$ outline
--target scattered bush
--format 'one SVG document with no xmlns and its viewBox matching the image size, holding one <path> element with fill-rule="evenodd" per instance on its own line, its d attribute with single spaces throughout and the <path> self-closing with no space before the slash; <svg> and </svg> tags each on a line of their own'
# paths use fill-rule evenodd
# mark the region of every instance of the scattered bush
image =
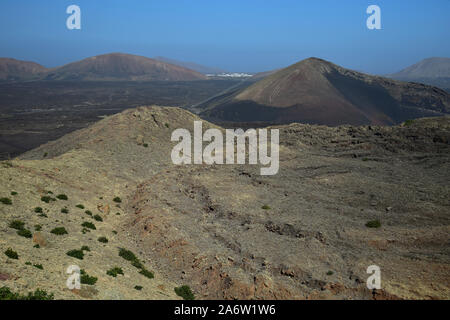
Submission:
<svg viewBox="0 0 450 320">
<path fill-rule="evenodd" d="M 270 210 L 271 209 L 270 206 L 266 205 L 263 205 L 262 208 L 264 210 Z"/>
<path fill-rule="evenodd" d="M 71 250 L 66 253 L 68 256 L 73 257 L 78 259 L 83 260 L 84 256 L 84 252 L 82 250 L 78 250 L 74 249 L 75 250 Z"/>
<path fill-rule="evenodd" d="M 45 154 L 44 152 L 43 158 L 46 158 L 48 155 L 47 151 Z"/>
<path fill-rule="evenodd" d="M 53 198 L 49 196 L 43 196 L 41 197 L 41 201 L 42 201 L 46 203 L 49 203 L 50 201 L 54 201 L 54 198 Z"/>
<path fill-rule="evenodd" d="M 34 210 L 35 213 L 43 213 L 43 209 L 40 207 L 35 207 Z"/>
<path fill-rule="evenodd" d="M 64 227 L 58 227 L 51 230 L 52 235 L 53 234 L 58 235 L 63 235 L 68 234 L 68 233 Z"/>
<path fill-rule="evenodd" d="M 58 198 L 60 200 L 68 200 L 68 199 L 67 195 L 63 194 L 60 194 L 55 197 Z"/>
<path fill-rule="evenodd" d="M 35 231 L 41 231 L 42 229 L 42 225 L 35 225 L 34 227 Z"/>
<path fill-rule="evenodd" d="M 327 274 L 329 276 L 333 275 L 335 273 L 332 271 L 328 271 Z"/>
<path fill-rule="evenodd" d="M 105 237 L 99 237 L 98 240 L 99 242 L 104 243 L 108 243 L 108 239 Z"/>
<path fill-rule="evenodd" d="M 117 275 L 124 275 L 123 271 L 122 269 L 118 267 L 115 267 L 111 269 L 106 272 L 108 276 L 109 275 L 113 277 L 117 277 Z"/>
<path fill-rule="evenodd" d="M 168 128 L 171 126 L 167 123 L 165 123 L 165 127 Z"/>
<path fill-rule="evenodd" d="M 19 255 L 14 251 L 10 248 L 8 248 L 4 253 L 6 256 L 12 259 L 16 259 L 16 261 L 19 257 Z"/>
<path fill-rule="evenodd" d="M 25 265 L 27 265 L 31 266 L 32 265 L 31 262 L 25 262 Z"/>
<path fill-rule="evenodd" d="M 27 238 L 32 238 L 32 234 L 30 230 L 24 229 L 20 229 L 22 230 L 18 230 L 17 233 L 20 236 Z"/>
<path fill-rule="evenodd" d="M 12 200 L 9 198 L 0 198 L 0 202 L 4 204 L 5 205 L 12 205 Z"/>
<path fill-rule="evenodd" d="M 40 246 L 41 245 L 37 244 L 32 247 L 34 248 L 40 248 Z"/>
<path fill-rule="evenodd" d="M 185 285 L 183 285 L 183 286 L 175 288 L 174 290 L 177 295 L 181 297 L 185 300 L 195 300 L 195 297 L 191 290 L 189 286 Z"/>
<path fill-rule="evenodd" d="M 44 269 L 42 265 L 43 264 L 34 264 L 33 266 L 38 269 L 43 270 Z"/>
<path fill-rule="evenodd" d="M 150 271 L 149 271 L 144 268 L 142 268 L 139 273 L 150 279 L 153 279 L 154 278 L 154 274 Z"/>
<path fill-rule="evenodd" d="M 149 145 L 146 143 L 145 143 L 142 145 L 146 148 L 148 148 Z"/>
<path fill-rule="evenodd" d="M 120 248 L 119 251 L 119 256 L 123 258 L 128 261 L 134 262 L 135 261 L 139 261 L 135 255 L 134 254 L 134 253 L 129 250 L 123 249 L 125 248 Z"/>
<path fill-rule="evenodd" d="M 121 215 L 120 212 L 117 212 L 116 215 L 119 216 Z"/>
<path fill-rule="evenodd" d="M 91 251 L 89 247 L 87 246 L 82 246 L 81 250 L 83 251 L 87 251 L 90 252 Z"/>
<path fill-rule="evenodd" d="M 366 227 L 371 228 L 380 228 L 381 226 L 381 222 L 378 220 L 372 220 L 374 221 L 370 221 L 366 223 Z"/>
<path fill-rule="evenodd" d="M 86 210 L 85 213 L 86 214 L 89 216 L 92 216 L 92 212 L 88 210 Z"/>
<path fill-rule="evenodd" d="M 23 221 L 19 220 L 15 220 L 11 222 L 10 221 L 9 227 L 17 230 L 21 230 L 24 229 L 25 223 Z"/>
<path fill-rule="evenodd" d="M 408 119 L 410 120 L 406 120 L 404 123 L 405 126 L 409 126 L 413 124 L 414 122 L 414 120 Z"/>
<path fill-rule="evenodd" d="M 112 233 L 116 235 L 117 235 L 117 231 L 113 230 Z"/>
<path fill-rule="evenodd" d="M 96 230 L 96 228 L 94 224 L 90 222 L 83 222 L 81 226 L 82 226 L 89 229 Z"/>
<path fill-rule="evenodd" d="M 18 195 L 18 193 L 14 191 L 13 192 L 12 190 L 11 195 L 14 196 Z"/>
<path fill-rule="evenodd" d="M 84 205 L 80 204 L 76 205 L 76 207 L 80 209 L 85 209 Z"/>
<path fill-rule="evenodd" d="M 44 213 L 42 213 L 37 216 L 39 217 L 43 217 L 47 218 L 48 216 Z"/>
<path fill-rule="evenodd" d="M 120 197 L 116 197 L 112 200 L 117 203 L 121 203 L 122 201 Z"/>
<path fill-rule="evenodd" d="M 68 214 L 69 212 L 70 211 L 66 208 L 62 208 L 61 211 L 61 213 Z"/>
<path fill-rule="evenodd" d="M 82 230 L 82 234 L 86 234 L 86 233 L 90 232 L 90 230 L 86 228 L 83 228 Z"/>
<path fill-rule="evenodd" d="M 136 290 L 140 291 L 144 288 L 142 286 L 138 286 L 138 285 L 134 287 Z"/>
<path fill-rule="evenodd" d="M 101 216 L 100 215 L 96 215 L 92 217 L 97 221 L 102 222 L 103 222 L 103 220 Z"/>
<path fill-rule="evenodd" d="M 0 300 L 51 300 L 55 299 L 53 294 L 48 294 L 46 291 L 38 289 L 33 292 L 28 293 L 28 295 L 22 295 L 17 293 L 13 293 L 8 287 L 4 287 L 0 288 Z"/>
<path fill-rule="evenodd" d="M 136 260 L 132 262 L 132 265 L 137 268 L 139 269 L 143 269 L 144 267 L 144 265 L 138 260 Z"/>
<path fill-rule="evenodd" d="M 84 271 L 86 270 L 80 270 L 80 275 L 81 273 L 80 280 L 81 284 L 91 285 L 95 285 L 98 279 L 97 277 L 90 276 Z"/>
</svg>

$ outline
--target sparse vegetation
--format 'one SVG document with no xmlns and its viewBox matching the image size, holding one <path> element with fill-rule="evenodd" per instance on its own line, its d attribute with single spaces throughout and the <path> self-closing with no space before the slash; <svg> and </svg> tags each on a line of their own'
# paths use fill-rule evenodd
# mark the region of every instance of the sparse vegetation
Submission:
<svg viewBox="0 0 450 320">
<path fill-rule="evenodd" d="M 177 295 L 181 297 L 185 300 L 195 300 L 195 297 L 191 290 L 189 286 L 185 285 L 184 285 L 180 287 L 176 287 L 174 290 Z"/>
<path fill-rule="evenodd" d="M 43 213 L 43 211 L 42 207 L 35 207 L 34 210 L 35 213 Z"/>
<path fill-rule="evenodd" d="M 42 196 L 41 198 L 41 202 L 42 201 L 46 203 L 49 203 L 51 201 L 55 201 L 55 199 L 49 196 Z"/>
<path fill-rule="evenodd" d="M 63 235 L 68 234 L 67 230 L 63 227 L 58 227 L 51 230 L 52 235 L 53 234 L 58 235 Z"/>
<path fill-rule="evenodd" d="M 80 204 L 76 205 L 76 207 L 80 209 L 85 209 L 84 205 Z"/>
<path fill-rule="evenodd" d="M 44 213 L 42 213 L 37 216 L 39 217 L 43 217 L 47 218 L 48 216 Z"/>
<path fill-rule="evenodd" d="M 81 250 L 83 251 L 87 251 L 90 252 L 91 251 L 89 247 L 87 246 L 82 246 Z"/>
<path fill-rule="evenodd" d="M 333 275 L 335 273 L 332 271 L 328 271 L 327 274 L 329 276 Z"/>
<path fill-rule="evenodd" d="M 169 128 L 171 126 L 167 123 L 164 124 L 166 128 Z"/>
<path fill-rule="evenodd" d="M 90 230 L 86 228 L 83 228 L 82 230 L 82 234 L 86 234 L 86 233 L 90 232 Z"/>
<path fill-rule="evenodd" d="M 415 121 L 411 119 L 409 119 L 405 121 L 404 124 L 405 126 L 409 126 L 413 124 Z"/>
<path fill-rule="evenodd" d="M 136 260 L 132 262 L 132 266 L 136 267 L 136 268 L 140 269 L 144 268 L 144 265 L 138 260 Z"/>
<path fill-rule="evenodd" d="M 68 256 L 73 257 L 78 259 L 83 260 L 84 256 L 84 252 L 82 250 L 78 250 L 74 249 L 75 250 L 71 250 L 66 253 Z"/>
<path fill-rule="evenodd" d="M 30 230 L 24 229 L 20 229 L 22 230 L 18 230 L 17 233 L 20 236 L 27 238 L 32 238 L 32 232 Z"/>
<path fill-rule="evenodd" d="M 131 262 L 138 261 L 139 261 L 137 257 L 136 257 L 134 253 L 129 250 L 122 248 L 120 248 L 119 251 L 119 256 L 126 260 Z"/>
<path fill-rule="evenodd" d="M 88 229 L 96 230 L 96 226 L 93 223 L 89 222 L 83 222 L 81 226 L 82 226 Z"/>
<path fill-rule="evenodd" d="M 92 212 L 90 210 L 86 210 L 85 213 L 86 215 L 87 213 L 87 215 L 92 217 Z"/>
<path fill-rule="evenodd" d="M 142 145 L 146 148 L 148 148 L 149 145 L 146 143 L 145 143 Z"/>
<path fill-rule="evenodd" d="M 32 247 L 34 248 L 38 248 L 39 250 L 40 246 L 41 245 L 37 244 Z"/>
<path fill-rule="evenodd" d="M 16 259 L 16 261 L 19 257 L 18 253 L 14 251 L 10 248 L 8 248 L 4 253 L 5 255 L 11 259 Z"/>
<path fill-rule="evenodd" d="M 153 272 L 149 271 L 144 268 L 141 268 L 140 272 L 139 273 L 150 279 L 153 279 L 154 277 L 154 276 Z"/>
<path fill-rule="evenodd" d="M 62 200 L 68 200 L 68 199 L 67 195 L 63 194 L 60 194 L 56 196 L 57 199 Z"/>
<path fill-rule="evenodd" d="M 43 270 L 44 269 L 42 265 L 43 264 L 35 264 L 32 266 L 38 269 Z"/>
<path fill-rule="evenodd" d="M 95 285 L 98 279 L 97 277 L 91 276 L 88 275 L 84 269 L 80 270 L 80 280 L 81 284 L 91 285 Z"/>
<path fill-rule="evenodd" d="M 370 221 L 366 223 L 366 227 L 371 228 L 380 228 L 381 226 L 381 222 L 378 220 L 373 220 L 371 221 Z"/>
<path fill-rule="evenodd" d="M 11 192 L 11 196 L 16 196 L 19 194 L 17 192 L 13 191 Z"/>
<path fill-rule="evenodd" d="M 5 198 L 0 198 L 0 202 L 4 204 L 5 205 L 12 205 L 12 200 L 9 198 L 3 197 Z"/>
<path fill-rule="evenodd" d="M 70 211 L 66 208 L 62 208 L 61 211 L 61 213 L 68 214 L 69 212 Z"/>
<path fill-rule="evenodd" d="M 120 197 L 116 197 L 112 200 L 117 203 L 121 203 L 122 201 Z"/>
<path fill-rule="evenodd" d="M 0 300 L 51 300 L 55 299 L 53 294 L 48 294 L 46 291 L 38 289 L 33 292 L 31 292 L 26 295 L 22 295 L 17 293 L 13 293 L 8 287 L 4 287 L 0 288 Z"/>
<path fill-rule="evenodd" d="M 108 239 L 105 237 L 99 237 L 98 240 L 99 242 L 104 243 L 108 243 Z"/>
<path fill-rule="evenodd" d="M 42 225 L 35 225 L 34 228 L 35 231 L 41 231 L 42 229 Z"/>
<path fill-rule="evenodd" d="M 271 207 L 267 205 L 263 205 L 262 208 L 264 210 L 270 210 L 271 208 Z"/>
<path fill-rule="evenodd" d="M 144 288 L 143 287 L 138 285 L 134 287 L 136 290 L 140 291 Z"/>
<path fill-rule="evenodd" d="M 10 221 L 9 227 L 17 230 L 21 230 L 24 229 L 25 223 L 23 221 L 19 220 L 15 220 L 11 222 Z"/>
<path fill-rule="evenodd" d="M 103 219 L 100 215 L 96 215 L 92 217 L 97 221 L 102 222 L 103 222 Z"/>
<path fill-rule="evenodd" d="M 113 277 L 117 277 L 117 275 L 124 275 L 123 271 L 122 269 L 118 267 L 115 267 L 111 269 L 106 272 L 108 276 L 109 275 Z"/>
<path fill-rule="evenodd" d="M 117 231 L 113 230 L 112 233 L 116 235 L 117 235 Z"/>
</svg>

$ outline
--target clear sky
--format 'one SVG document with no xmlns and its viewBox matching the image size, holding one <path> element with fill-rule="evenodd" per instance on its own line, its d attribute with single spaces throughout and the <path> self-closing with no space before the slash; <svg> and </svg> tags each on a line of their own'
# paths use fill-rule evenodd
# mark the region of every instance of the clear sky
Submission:
<svg viewBox="0 0 450 320">
<path fill-rule="evenodd" d="M 24 0 L 0 0 L 0 56 L 35 61 L 48 67 L 52 67 L 99 54 L 114 52 L 132 53 L 150 57 L 161 56 L 223 68 L 230 71 L 258 72 L 283 67 L 312 56 L 320 57 L 349 68 L 379 74 L 397 71 L 424 58 L 436 56 L 450 57 L 450 0 L 251 0 Z M 82 30 L 67 30 L 66 25 L 66 8 L 73 4 L 80 6 L 82 15 Z M 371 3 L 381 7 L 382 30 L 368 30 L 366 26 L 367 15 L 366 10 Z"/>
</svg>

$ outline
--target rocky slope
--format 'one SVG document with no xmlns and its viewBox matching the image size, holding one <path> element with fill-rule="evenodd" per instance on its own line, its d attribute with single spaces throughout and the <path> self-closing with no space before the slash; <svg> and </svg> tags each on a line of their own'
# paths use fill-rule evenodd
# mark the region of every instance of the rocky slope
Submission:
<svg viewBox="0 0 450 320">
<path fill-rule="evenodd" d="M 297 124 L 280 127 L 280 171 L 278 175 L 263 177 L 259 175 L 259 166 L 239 165 L 205 165 L 173 166 L 169 156 L 174 144 L 169 140 L 174 128 L 192 129 L 197 116 L 177 108 L 141 107 L 106 118 L 88 128 L 72 133 L 25 154 L 21 158 L 0 164 L 0 197 L 11 198 L 12 205 L 0 204 L 0 284 L 22 292 L 39 287 L 55 293 L 55 298 L 74 299 L 82 298 L 97 299 L 176 299 L 173 288 L 186 283 L 192 288 L 197 298 L 240 299 L 392 299 L 397 298 L 442 299 L 450 297 L 449 238 L 450 118 L 421 119 L 397 127 L 355 126 L 326 127 Z M 65 268 L 75 263 L 99 280 L 94 286 L 84 285 L 82 291 L 71 291 L 65 288 Z M 149 280 L 117 253 L 119 247 L 133 251 L 156 276 Z M 46 240 L 47 244 L 38 249 L 32 239 L 21 237 L 8 225 L 14 220 L 23 220 L 25 227 Z M 365 286 L 367 267 L 373 264 L 380 266 L 382 274 L 382 290 L 370 291 Z M 91 248 L 82 261 L 67 255 L 66 251 L 83 247 Z M 113 267 L 121 267 L 125 274 L 113 278 L 105 273 Z M 49 233 L 54 227 L 66 227 L 68 234 L 60 236 Z M 98 229 L 83 233 L 82 222 L 93 222 Z M 18 261 L 3 254 L 9 247 L 20 255 Z M 366 222 L 380 220 L 381 228 L 367 228 Z M 102 216 L 103 222 L 92 219 L 85 210 Z M 34 207 L 42 207 L 46 217 L 34 212 Z M 48 204 L 40 200 L 44 196 L 55 197 Z M 56 199 L 57 194 L 67 194 L 68 200 Z M 97 241 L 100 236 L 108 237 L 108 244 Z M 26 264 L 43 264 L 42 270 Z M 114 197 L 121 197 L 122 203 L 113 202 Z M 40 224 L 42 229 L 34 232 L 34 226 Z M 143 286 L 142 291 L 134 290 L 135 285 Z M 214 126 L 204 122 L 204 129 Z"/>
<path fill-rule="evenodd" d="M 450 94 L 440 89 L 420 84 L 395 81 L 386 78 L 371 76 L 343 68 L 327 61 L 315 58 L 310 58 L 268 76 L 227 99 L 208 105 L 203 106 L 202 116 L 213 120 L 246 122 L 259 121 L 282 123 L 300 122 L 304 123 L 332 125 L 349 124 L 359 125 L 366 124 L 390 125 L 400 123 L 408 119 L 421 117 L 442 115 L 450 112 Z"/>
</svg>

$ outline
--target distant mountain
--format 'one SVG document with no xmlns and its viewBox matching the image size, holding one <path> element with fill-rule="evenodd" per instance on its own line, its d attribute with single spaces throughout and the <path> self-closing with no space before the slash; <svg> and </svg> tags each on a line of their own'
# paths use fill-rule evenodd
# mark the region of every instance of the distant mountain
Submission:
<svg viewBox="0 0 450 320">
<path fill-rule="evenodd" d="M 34 62 L 23 61 L 10 58 L 0 58 L 0 81 L 8 81 L 27 80 L 32 79 L 46 72 L 48 70 L 44 67 Z"/>
<path fill-rule="evenodd" d="M 450 112 L 450 95 L 446 92 L 437 88 L 420 84 L 400 82 L 381 77 L 372 76 L 346 69 L 327 61 L 315 58 L 310 58 L 279 71 L 230 96 L 199 107 L 202 116 L 211 120 L 248 122 L 261 121 L 281 123 L 297 122 L 330 125 L 351 124 L 395 124 L 413 118 L 442 115 Z"/>
<path fill-rule="evenodd" d="M 423 83 L 436 86 L 447 89 L 450 88 L 450 58 L 445 58 L 436 57 L 432 58 L 425 59 L 417 63 L 394 74 L 388 75 L 388 77 L 399 80 L 416 82 Z"/>
<path fill-rule="evenodd" d="M 116 80 L 133 81 L 148 81 L 152 80 L 169 81 L 181 81 L 202 80 L 207 79 L 207 77 L 195 71 L 145 57 L 127 54 L 117 53 L 112 53 L 88 58 L 80 61 L 68 64 L 64 66 L 53 69 L 46 74 L 44 80 L 75 80 L 79 81 L 92 80 L 112 81 Z"/>
<path fill-rule="evenodd" d="M 196 63 L 179 61 L 172 59 L 164 57 L 159 56 L 154 58 L 156 60 L 168 63 L 174 65 L 186 68 L 192 70 L 196 71 L 203 74 L 218 74 L 226 72 L 225 70 L 217 68 L 205 66 Z"/>
</svg>

